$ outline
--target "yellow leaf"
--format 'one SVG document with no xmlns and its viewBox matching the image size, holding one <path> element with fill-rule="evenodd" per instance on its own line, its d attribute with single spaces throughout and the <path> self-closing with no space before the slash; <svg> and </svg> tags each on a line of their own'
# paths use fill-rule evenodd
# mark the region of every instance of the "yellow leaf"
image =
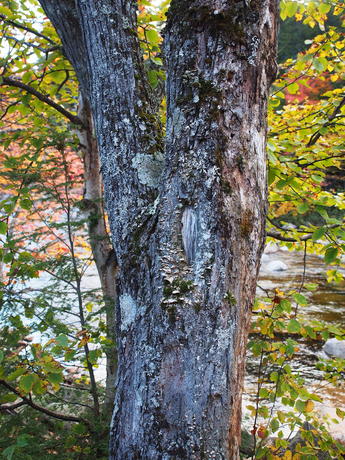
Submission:
<svg viewBox="0 0 345 460">
<path fill-rule="evenodd" d="M 284 454 L 282 458 L 284 459 L 282 460 L 292 460 L 292 452 L 289 450 L 287 450 Z"/>
<path fill-rule="evenodd" d="M 309 412 L 313 411 L 314 407 L 314 402 L 312 400 L 308 400 L 306 403 L 305 407 L 305 411 L 308 412 Z"/>
</svg>

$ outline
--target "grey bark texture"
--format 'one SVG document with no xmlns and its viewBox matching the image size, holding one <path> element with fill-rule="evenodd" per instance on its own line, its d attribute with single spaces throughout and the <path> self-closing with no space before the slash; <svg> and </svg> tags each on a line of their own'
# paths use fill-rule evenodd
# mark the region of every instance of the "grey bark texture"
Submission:
<svg viewBox="0 0 345 460">
<path fill-rule="evenodd" d="M 264 222 L 266 206 L 266 108 L 269 85 L 275 74 L 275 56 L 278 10 L 278 0 L 172 0 L 165 31 L 164 54 L 167 73 L 167 129 L 163 164 L 162 159 L 162 130 L 156 115 L 156 104 L 147 87 L 136 31 L 136 2 L 125 0 L 63 0 L 57 4 L 51 0 L 40 1 L 62 37 L 66 54 L 76 69 L 83 91 L 90 99 L 101 160 L 107 210 L 119 268 L 117 276 L 117 299 L 118 368 L 116 397 L 111 429 L 110 456 L 111 460 L 222 460 L 239 458 L 241 403 L 246 340 L 258 269 L 264 241 Z M 70 4 L 71 26 L 78 21 L 72 43 L 65 7 Z M 78 62 L 73 47 L 75 40 L 84 53 Z"/>
</svg>

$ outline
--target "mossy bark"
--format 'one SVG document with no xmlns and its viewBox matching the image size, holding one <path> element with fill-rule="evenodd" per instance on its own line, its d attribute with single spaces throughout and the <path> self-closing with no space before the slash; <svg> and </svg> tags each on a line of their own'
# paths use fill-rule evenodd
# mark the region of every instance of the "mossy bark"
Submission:
<svg viewBox="0 0 345 460">
<path fill-rule="evenodd" d="M 136 31 L 136 3 L 125 0 L 77 0 L 74 18 L 78 18 L 87 64 L 88 86 L 102 163 L 106 203 L 119 266 L 117 278 L 117 320 L 119 361 L 115 409 L 111 429 L 110 459 L 115 460 L 165 460 L 238 459 L 240 440 L 240 407 L 247 333 L 264 236 L 264 222 L 266 207 L 266 108 L 269 85 L 275 74 L 275 55 L 278 9 L 278 0 L 172 0 L 165 33 L 164 53 L 167 72 L 167 131 L 163 170 L 159 185 L 150 186 L 150 180 L 141 181 L 134 159 L 153 154 L 151 147 L 161 145 L 162 133 L 158 124 L 140 116 L 140 111 L 148 112 L 156 108 L 142 76 L 142 65 Z M 41 0 L 62 34 L 66 28 L 59 27 L 51 0 Z"/>
</svg>

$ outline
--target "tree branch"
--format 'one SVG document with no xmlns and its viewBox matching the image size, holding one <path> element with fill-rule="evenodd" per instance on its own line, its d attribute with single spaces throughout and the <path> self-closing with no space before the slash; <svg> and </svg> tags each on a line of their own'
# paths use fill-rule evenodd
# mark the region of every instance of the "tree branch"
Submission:
<svg viewBox="0 0 345 460">
<path fill-rule="evenodd" d="M 336 117 L 345 103 L 345 95 L 341 100 L 339 104 L 335 108 L 331 115 L 329 117 L 328 121 L 317 131 L 312 135 L 308 143 L 307 142 L 307 147 L 310 147 L 314 145 L 322 135 L 320 131 L 321 129 L 326 127 L 330 125 L 331 123 Z"/>
<path fill-rule="evenodd" d="M 20 401 L 20 402 L 12 404 L 4 404 L 0 405 L 0 412 L 17 414 L 16 413 L 15 410 L 16 409 L 27 404 L 23 401 Z"/>
<path fill-rule="evenodd" d="M 21 81 L 17 80 L 7 77 L 2 77 L 2 81 L 1 85 L 6 85 L 16 87 L 21 89 L 33 95 L 53 108 L 68 119 L 74 124 L 83 126 L 82 122 L 78 116 L 74 115 L 62 107 L 47 96 L 38 91 L 30 86 L 21 82 Z"/>
<path fill-rule="evenodd" d="M 1 19 L 8 24 L 9 24 L 17 28 L 24 30 L 37 36 L 44 39 L 53 45 L 57 45 L 57 43 L 53 41 L 53 40 L 37 31 L 27 26 L 25 26 L 21 24 L 11 20 L 7 19 L 5 15 L 0 14 L 0 19 Z"/>
<path fill-rule="evenodd" d="M 306 235 L 301 236 L 301 238 L 297 239 L 290 237 L 286 237 L 280 233 L 279 232 L 269 231 L 265 234 L 270 237 L 271 237 L 280 241 L 289 242 L 297 242 L 304 241 L 308 240 L 312 238 L 312 234 L 310 233 L 304 234 Z"/>
<path fill-rule="evenodd" d="M 50 52 L 60 49 L 61 49 L 61 47 L 57 45 L 58 46 L 53 46 L 49 48 L 43 48 L 40 46 L 33 43 L 27 42 L 12 36 L 6 35 L 2 36 L 8 40 L 12 40 L 19 44 L 20 44 L 24 45 L 28 47 L 32 47 L 39 50 L 44 53 L 47 54 Z"/>
<path fill-rule="evenodd" d="M 65 415 L 51 410 L 43 407 L 39 405 L 34 402 L 28 397 L 23 395 L 14 387 L 4 380 L 0 379 L 0 384 L 16 395 L 21 398 L 24 403 L 28 405 L 34 409 L 47 415 L 54 418 L 65 421 L 77 422 L 79 423 L 81 422 L 89 425 L 88 421 L 81 418 L 70 415 Z M 19 407 L 18 405 L 15 406 Z"/>
</svg>

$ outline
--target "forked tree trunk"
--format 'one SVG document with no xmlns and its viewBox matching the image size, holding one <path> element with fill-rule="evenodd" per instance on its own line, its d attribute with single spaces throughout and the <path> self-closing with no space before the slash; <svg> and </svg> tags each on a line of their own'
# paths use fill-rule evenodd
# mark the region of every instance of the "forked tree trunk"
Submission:
<svg viewBox="0 0 345 460">
<path fill-rule="evenodd" d="M 128 0 L 62 0 L 57 7 L 53 0 L 40 0 L 63 40 L 64 47 L 91 101 L 102 164 L 106 203 L 119 266 L 117 311 L 119 359 L 116 401 L 111 430 L 111 460 L 237 459 L 240 440 L 240 407 L 244 367 L 245 346 L 259 263 L 264 240 L 264 222 L 266 203 L 266 106 L 269 84 L 275 73 L 275 55 L 278 8 L 278 0 L 172 0 L 165 35 L 164 53 L 167 71 L 167 131 L 164 164 L 161 165 L 161 127 L 152 112 L 156 106 L 147 89 L 136 33 L 136 3 Z M 74 44 L 84 52 L 77 63 Z"/>
</svg>

